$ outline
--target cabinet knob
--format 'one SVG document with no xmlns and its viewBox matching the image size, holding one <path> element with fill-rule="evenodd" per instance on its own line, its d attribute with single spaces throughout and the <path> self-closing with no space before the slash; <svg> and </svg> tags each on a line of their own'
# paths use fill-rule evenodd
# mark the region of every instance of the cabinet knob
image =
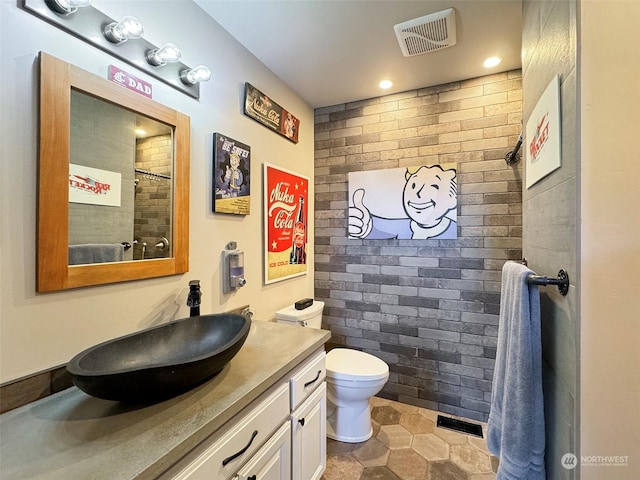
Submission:
<svg viewBox="0 0 640 480">
<path fill-rule="evenodd" d="M 304 427 L 305 422 L 305 418 L 302 418 L 298 420 L 299 424 Z"/>
<path fill-rule="evenodd" d="M 257 476 L 255 475 L 250 475 L 252 476 L 248 476 L 247 479 L 248 480 L 256 480 L 257 478 Z"/>
</svg>

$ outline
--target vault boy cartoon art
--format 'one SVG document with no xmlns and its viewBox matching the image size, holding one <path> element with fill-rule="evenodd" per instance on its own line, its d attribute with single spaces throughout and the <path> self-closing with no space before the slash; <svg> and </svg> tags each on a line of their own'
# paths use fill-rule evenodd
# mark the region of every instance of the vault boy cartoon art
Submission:
<svg viewBox="0 0 640 480">
<path fill-rule="evenodd" d="M 240 163 L 240 157 L 238 153 L 232 152 L 229 158 L 229 164 L 226 168 L 224 180 L 227 187 L 227 191 L 231 197 L 238 197 L 244 181 L 243 174 L 239 167 Z"/>
<path fill-rule="evenodd" d="M 457 239 L 457 185 L 455 164 L 440 165 L 411 167 L 365 172 L 353 172 L 349 174 L 349 221 L 348 230 L 349 238 L 368 239 Z"/>
</svg>

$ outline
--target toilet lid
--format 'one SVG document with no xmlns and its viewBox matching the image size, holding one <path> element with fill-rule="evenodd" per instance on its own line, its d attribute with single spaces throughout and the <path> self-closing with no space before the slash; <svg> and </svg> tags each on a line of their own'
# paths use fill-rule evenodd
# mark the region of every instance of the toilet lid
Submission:
<svg viewBox="0 0 640 480">
<path fill-rule="evenodd" d="M 357 350 L 337 348 L 329 351 L 326 357 L 326 376 L 334 379 L 355 381 L 360 380 L 364 381 L 379 380 L 387 377 L 389 372 L 388 366 L 385 362 L 374 356 Z"/>
</svg>

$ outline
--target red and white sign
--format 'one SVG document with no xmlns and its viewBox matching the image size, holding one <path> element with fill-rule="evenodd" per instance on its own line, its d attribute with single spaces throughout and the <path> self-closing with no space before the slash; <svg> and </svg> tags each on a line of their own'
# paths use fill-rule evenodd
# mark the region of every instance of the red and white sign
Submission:
<svg viewBox="0 0 640 480">
<path fill-rule="evenodd" d="M 293 173 L 264 163 L 264 184 L 265 260 L 265 284 L 304 274 L 307 272 L 308 218 L 309 178 Z"/>
<path fill-rule="evenodd" d="M 69 202 L 97 205 L 114 206 L 121 206 L 121 175 L 120 173 L 74 164 L 69 164 Z"/>
<path fill-rule="evenodd" d="M 526 124 L 525 136 L 527 145 L 526 154 L 526 187 L 528 188 L 561 166 L 561 127 L 560 104 L 560 92 L 559 77 L 555 76 L 539 99 Z"/>
<path fill-rule="evenodd" d="M 137 93 L 149 98 L 152 98 L 152 84 L 138 78 L 113 65 L 109 65 L 109 80 Z"/>
</svg>

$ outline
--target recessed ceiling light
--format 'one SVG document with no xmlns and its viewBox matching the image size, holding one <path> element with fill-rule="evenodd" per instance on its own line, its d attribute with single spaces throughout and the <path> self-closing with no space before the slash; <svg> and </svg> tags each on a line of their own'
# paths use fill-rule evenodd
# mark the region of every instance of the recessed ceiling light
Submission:
<svg viewBox="0 0 640 480">
<path fill-rule="evenodd" d="M 490 57 L 485 60 L 483 64 L 484 68 L 491 68 L 496 66 L 501 63 L 501 59 L 498 57 L 493 56 L 495 57 Z"/>
<path fill-rule="evenodd" d="M 384 80 L 379 83 L 379 87 L 383 89 L 388 89 L 392 87 L 394 83 L 389 80 Z"/>
<path fill-rule="evenodd" d="M 136 128 L 135 131 L 136 135 L 141 136 L 147 135 L 145 134 L 148 133 L 144 130 L 140 128 Z"/>
</svg>

